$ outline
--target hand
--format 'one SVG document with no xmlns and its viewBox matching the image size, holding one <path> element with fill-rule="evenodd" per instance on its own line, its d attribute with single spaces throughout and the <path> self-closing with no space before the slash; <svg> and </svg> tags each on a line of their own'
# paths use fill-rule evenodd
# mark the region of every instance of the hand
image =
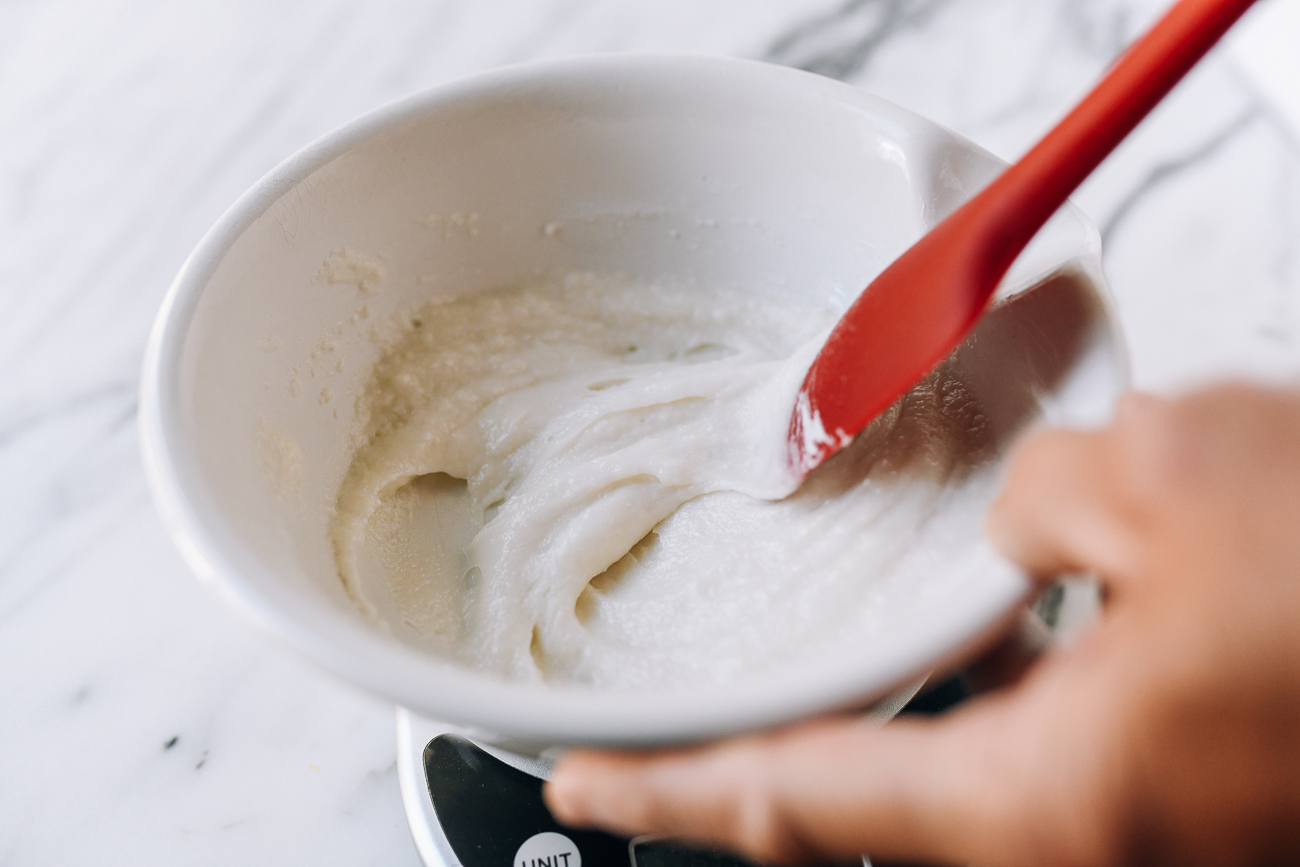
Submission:
<svg viewBox="0 0 1300 867">
<path fill-rule="evenodd" d="M 929 720 L 901 719 L 879 729 L 852 719 L 826 720 L 701 747 L 644 753 L 572 751 L 558 765 L 545 797 L 558 819 L 573 825 L 599 825 L 625 834 L 660 833 L 728 848 L 759 861 L 849 860 L 864 851 L 876 858 L 987 865 L 1300 864 L 1300 394 L 1228 385 L 1171 402 L 1132 394 L 1123 401 L 1111 428 L 1096 432 L 1044 431 L 1023 442 L 1012 463 L 1004 492 L 989 514 L 989 532 L 1001 551 L 1037 576 L 1091 571 L 1104 581 L 1103 618 L 1073 648 L 1048 653 L 1019 683 Z"/>
</svg>

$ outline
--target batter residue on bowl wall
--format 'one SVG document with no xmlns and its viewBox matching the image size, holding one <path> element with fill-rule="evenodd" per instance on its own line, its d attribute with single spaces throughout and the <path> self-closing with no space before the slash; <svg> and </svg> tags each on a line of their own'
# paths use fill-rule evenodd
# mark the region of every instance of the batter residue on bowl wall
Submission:
<svg viewBox="0 0 1300 867">
<path fill-rule="evenodd" d="M 845 650 L 883 615 L 875 601 L 885 583 L 915 579 L 973 556 L 994 482 L 993 445 L 979 408 L 945 365 L 796 491 L 783 459 L 788 416 L 799 381 L 837 315 L 829 309 L 744 295 L 638 283 L 616 277 L 579 274 L 498 291 L 429 302 L 417 310 L 374 368 L 358 405 L 363 437 L 339 492 L 332 536 L 339 573 L 357 603 L 401 637 L 476 668 L 516 679 L 542 679 L 614 687 L 712 682 Z"/>
</svg>

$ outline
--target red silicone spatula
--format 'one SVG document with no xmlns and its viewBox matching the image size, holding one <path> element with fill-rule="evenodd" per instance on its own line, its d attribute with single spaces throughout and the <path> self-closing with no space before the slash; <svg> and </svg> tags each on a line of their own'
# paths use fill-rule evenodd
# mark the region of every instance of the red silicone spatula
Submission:
<svg viewBox="0 0 1300 867">
<path fill-rule="evenodd" d="M 1020 252 L 1074 190 L 1217 41 L 1252 4 L 1254 0 L 1181 0 L 1119 59 L 1093 91 L 1020 160 L 916 243 L 874 280 L 841 318 L 806 375 L 791 418 L 788 440 L 791 465 L 801 478 L 837 451 L 958 346 L 977 321 L 998 284 Z"/>
</svg>

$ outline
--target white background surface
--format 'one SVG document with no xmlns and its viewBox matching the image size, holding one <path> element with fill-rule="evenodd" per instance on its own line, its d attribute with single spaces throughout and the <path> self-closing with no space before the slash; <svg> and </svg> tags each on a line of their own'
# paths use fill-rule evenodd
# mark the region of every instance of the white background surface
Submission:
<svg viewBox="0 0 1300 867">
<path fill-rule="evenodd" d="M 414 865 L 417 860 L 402 818 L 394 767 L 392 708 L 329 680 L 245 628 L 192 579 L 157 522 L 144 487 L 135 435 L 136 382 L 145 335 L 172 274 L 221 210 L 274 164 L 318 135 L 387 100 L 490 66 L 577 52 L 667 50 L 766 58 L 841 77 L 945 123 L 1008 159 L 1016 157 L 1076 100 L 1116 53 L 1167 4 L 1161 0 L 671 0 L 525 0 L 139 2 L 135 0 L 0 0 L 0 543 L 0 865 L 213 864 Z M 1300 365 L 1300 145 L 1256 83 L 1218 50 L 1075 197 L 1105 231 L 1108 272 L 1129 337 L 1137 385 L 1165 392 L 1226 374 L 1292 379 Z"/>
</svg>

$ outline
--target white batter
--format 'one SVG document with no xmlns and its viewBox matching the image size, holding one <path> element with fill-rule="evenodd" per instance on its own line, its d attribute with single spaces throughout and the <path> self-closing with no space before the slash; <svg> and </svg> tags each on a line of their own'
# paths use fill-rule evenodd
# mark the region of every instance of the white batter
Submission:
<svg viewBox="0 0 1300 867">
<path fill-rule="evenodd" d="M 982 417 L 959 381 L 941 369 L 795 492 L 785 461 L 785 436 L 795 391 L 837 314 L 830 310 L 738 295 L 641 285 L 610 277 L 574 274 L 566 279 L 428 304 L 414 313 L 404 334 L 377 362 L 361 404 L 364 437 L 340 490 L 332 532 L 340 575 L 357 602 L 403 637 L 472 666 L 514 678 L 580 682 L 608 688 L 709 681 L 843 651 L 882 614 L 872 601 L 889 582 L 912 580 L 926 570 L 957 567 L 974 549 L 992 487 L 991 448 Z"/>
</svg>

